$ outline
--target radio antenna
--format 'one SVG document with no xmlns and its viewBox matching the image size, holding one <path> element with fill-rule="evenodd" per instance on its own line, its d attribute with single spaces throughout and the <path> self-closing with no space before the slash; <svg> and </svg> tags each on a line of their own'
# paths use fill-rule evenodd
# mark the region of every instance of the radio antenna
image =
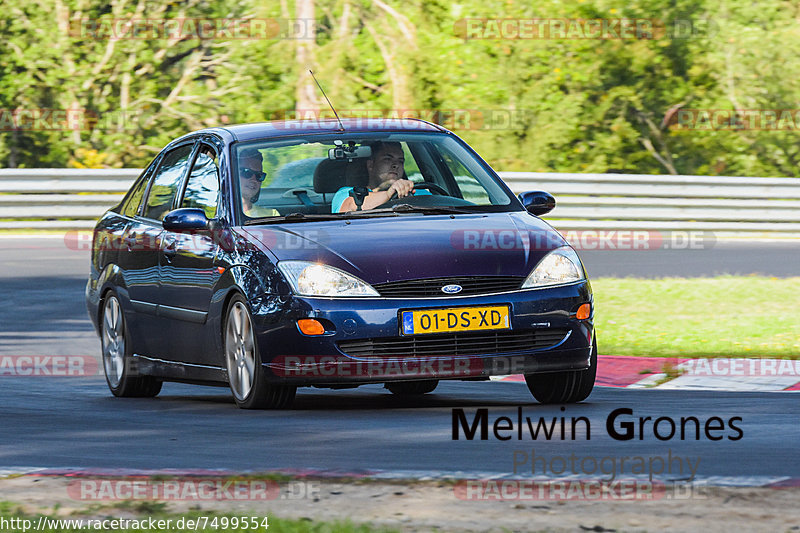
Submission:
<svg viewBox="0 0 800 533">
<path fill-rule="evenodd" d="M 318 81 L 314 75 L 313 71 L 309 68 L 309 72 L 322 93 L 327 102 L 334 113 L 338 122 L 340 127 L 340 131 L 346 131 L 335 109 L 328 98 L 325 92 Z"/>
</svg>

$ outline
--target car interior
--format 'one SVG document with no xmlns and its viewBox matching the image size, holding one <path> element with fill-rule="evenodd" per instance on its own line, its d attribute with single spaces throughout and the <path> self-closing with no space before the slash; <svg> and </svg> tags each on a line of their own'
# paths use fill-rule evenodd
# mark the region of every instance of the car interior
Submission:
<svg viewBox="0 0 800 533">
<path fill-rule="evenodd" d="M 332 198 L 341 187 L 366 187 L 368 183 L 367 156 L 351 152 L 343 157 L 339 154 L 334 157 L 334 150 L 327 145 L 315 144 L 313 152 L 307 144 L 307 151 L 301 154 L 291 151 L 293 147 L 286 148 L 286 153 L 276 157 L 275 152 L 263 151 L 265 158 L 265 171 L 269 177 L 264 181 L 257 206 L 274 209 L 282 216 L 295 213 L 308 214 L 330 214 Z M 484 187 L 462 167 L 458 167 L 449 162 L 434 148 L 425 146 L 429 143 L 410 143 L 402 142 L 406 160 L 402 176 L 418 183 L 427 182 L 437 186 L 433 195 L 418 196 L 412 201 L 427 205 L 484 205 L 493 203 Z"/>
</svg>

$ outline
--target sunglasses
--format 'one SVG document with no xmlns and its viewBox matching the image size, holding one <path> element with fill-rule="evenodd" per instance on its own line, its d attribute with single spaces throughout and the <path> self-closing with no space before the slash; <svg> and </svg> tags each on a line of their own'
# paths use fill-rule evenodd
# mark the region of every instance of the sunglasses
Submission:
<svg viewBox="0 0 800 533">
<path fill-rule="evenodd" d="M 266 173 L 262 171 L 259 171 L 248 168 L 240 168 L 240 174 L 242 178 L 249 179 L 256 179 L 260 182 L 263 182 L 266 176 Z"/>
</svg>

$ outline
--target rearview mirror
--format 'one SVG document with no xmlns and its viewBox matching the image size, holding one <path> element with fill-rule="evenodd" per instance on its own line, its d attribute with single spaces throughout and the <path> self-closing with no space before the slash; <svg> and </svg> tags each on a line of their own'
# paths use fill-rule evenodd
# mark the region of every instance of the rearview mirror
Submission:
<svg viewBox="0 0 800 533">
<path fill-rule="evenodd" d="M 177 232 L 193 230 L 204 230 L 210 228 L 210 221 L 203 210 L 198 208 L 179 208 L 168 213 L 165 217 L 163 222 L 163 226 L 165 230 Z"/>
<path fill-rule="evenodd" d="M 529 213 L 538 216 L 546 214 L 553 210 L 556 204 L 555 198 L 547 192 L 541 191 L 528 191 L 519 194 L 518 197 L 521 202 Z"/>
<path fill-rule="evenodd" d="M 352 159 L 363 158 L 369 158 L 372 154 L 372 150 L 370 146 L 357 146 L 353 143 L 349 144 L 345 144 L 339 140 L 334 141 L 335 147 L 330 149 L 329 148 L 328 157 L 331 160 L 345 160 L 352 161 Z"/>
</svg>

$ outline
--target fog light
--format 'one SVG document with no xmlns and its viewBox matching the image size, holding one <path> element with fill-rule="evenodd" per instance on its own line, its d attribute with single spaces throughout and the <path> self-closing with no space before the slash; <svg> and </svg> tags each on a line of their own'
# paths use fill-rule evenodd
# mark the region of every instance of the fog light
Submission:
<svg viewBox="0 0 800 533">
<path fill-rule="evenodd" d="M 297 322 L 300 330 L 303 334 L 308 335 L 321 335 L 325 333 L 325 329 L 322 323 L 315 319 L 299 319 Z"/>
<path fill-rule="evenodd" d="M 581 305 L 578 310 L 576 314 L 576 318 L 580 320 L 588 319 L 591 314 L 591 303 L 586 303 Z"/>
</svg>

